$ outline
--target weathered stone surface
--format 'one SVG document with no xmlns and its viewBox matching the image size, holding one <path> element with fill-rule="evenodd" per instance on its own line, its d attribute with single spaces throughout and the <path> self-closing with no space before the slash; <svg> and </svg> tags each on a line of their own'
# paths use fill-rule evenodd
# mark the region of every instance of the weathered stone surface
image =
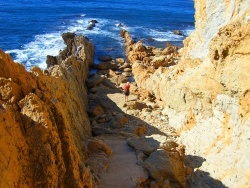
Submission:
<svg viewBox="0 0 250 188">
<path fill-rule="evenodd" d="M 124 58 L 116 58 L 115 61 L 116 63 L 121 65 L 125 63 L 125 62 Z"/>
<path fill-rule="evenodd" d="M 143 165 L 149 172 L 150 177 L 156 180 L 167 179 L 169 179 L 171 183 L 175 183 L 179 184 L 180 187 L 186 187 L 186 172 L 185 168 L 184 163 L 180 158 L 178 153 L 176 152 L 167 152 L 164 150 L 157 150 L 150 154 L 150 156 L 144 161 Z"/>
<path fill-rule="evenodd" d="M 142 151 L 146 154 L 149 154 L 161 147 L 162 143 L 160 142 L 164 142 L 166 141 L 166 137 L 165 136 L 155 135 L 151 135 L 153 136 L 138 137 L 134 137 L 130 139 L 128 139 L 128 144 L 135 148 L 136 149 Z M 160 138 L 162 139 L 159 139 Z"/>
<path fill-rule="evenodd" d="M 184 35 L 182 31 L 178 30 L 174 30 L 173 33 L 177 35 Z"/>
<path fill-rule="evenodd" d="M 250 151 L 247 139 L 249 136 L 249 103 L 246 99 L 250 89 L 250 80 L 249 47 L 250 28 L 249 22 L 250 8 L 246 1 L 238 2 L 234 2 L 216 1 L 216 7 L 214 1 L 207 0 L 199 1 L 195 1 L 196 11 L 196 30 L 185 42 L 182 60 L 170 67 L 160 67 L 153 72 L 149 70 L 149 66 L 143 62 L 134 62 L 132 67 L 135 80 L 138 86 L 147 90 L 163 103 L 165 108 L 163 112 L 168 118 L 169 124 L 173 126 L 180 135 L 180 140 L 186 147 L 186 151 L 189 155 L 199 157 L 205 160 L 198 169 L 210 174 L 210 177 L 216 180 L 220 179 L 220 183 L 228 187 L 234 187 L 249 186 L 249 177 L 246 175 L 250 166 L 250 160 L 245 160 L 250 153 L 245 151 Z M 197 185 L 213 186 L 213 181 L 206 176 L 199 176 L 199 173 L 194 173 L 196 180 L 203 183 Z M 168 58 L 175 62 L 171 54 Z M 230 172 L 228 175 L 224 172 Z"/>
<path fill-rule="evenodd" d="M 122 69 L 129 68 L 131 67 L 130 63 L 124 63 L 123 65 L 118 68 Z"/>
<path fill-rule="evenodd" d="M 106 61 L 108 62 L 102 62 L 97 65 L 97 68 L 101 70 L 114 69 L 118 68 L 117 67 L 117 64 L 114 62 L 110 62 Z"/>
<path fill-rule="evenodd" d="M 195 0 L 195 21 L 196 19 L 195 26 L 195 31 L 183 42 L 189 47 L 184 49 L 184 57 L 189 58 L 200 58 L 204 59 L 208 55 L 209 51 L 210 42 L 212 38 L 216 36 L 220 28 L 229 24 L 232 20 L 236 20 L 242 17 L 247 18 L 247 11 L 249 11 L 249 1 L 236 1 L 238 2 L 230 1 L 226 1 L 221 0 L 217 1 L 209 0 Z M 248 22 L 246 18 L 244 23 Z"/>
<path fill-rule="evenodd" d="M 86 82 L 89 87 L 91 87 L 98 84 L 102 82 L 105 78 L 100 76 L 101 75 L 96 74 L 92 76 L 86 81 Z"/>
<path fill-rule="evenodd" d="M 113 129 L 118 129 L 122 127 L 123 127 L 123 126 L 127 121 L 128 123 L 128 118 L 123 114 L 120 113 L 118 114 L 111 119 L 107 124 L 107 126 Z"/>
<path fill-rule="evenodd" d="M 126 68 L 122 71 L 127 72 L 132 72 L 132 69 L 130 68 Z"/>
<path fill-rule="evenodd" d="M 56 57 L 48 55 L 47 56 L 46 61 L 47 67 L 50 67 L 58 64 L 57 61 Z"/>
<path fill-rule="evenodd" d="M 144 125 L 138 125 L 137 127 L 136 125 L 133 131 L 134 134 L 138 136 L 140 136 L 144 134 L 147 130 L 146 126 Z"/>
<path fill-rule="evenodd" d="M 103 152 L 101 151 L 106 152 L 104 153 L 110 156 L 112 153 L 111 149 L 101 140 L 96 139 L 92 139 L 88 141 L 88 150 L 90 153 L 90 154 L 94 152 Z"/>
<path fill-rule="evenodd" d="M 95 181 L 93 175 L 85 164 L 85 160 L 88 156 L 87 149 L 83 147 L 82 141 L 91 135 L 90 123 L 86 112 L 87 102 L 87 93 L 85 89 L 84 83 L 87 77 L 89 64 L 93 63 L 93 45 L 89 43 L 86 39 L 68 33 L 63 35 L 65 43 L 69 45 L 66 49 L 62 51 L 58 57 L 59 65 L 53 66 L 48 69 L 43 71 L 36 67 L 27 72 L 23 65 L 13 62 L 9 56 L 0 49 L 0 153 L 4 153 L 0 157 L 0 187 L 91 187 L 95 186 Z M 73 57 L 75 41 L 79 39 L 85 45 L 82 51 L 83 55 L 81 60 L 77 60 Z"/>
<path fill-rule="evenodd" d="M 89 20 L 89 25 L 87 26 L 87 30 L 92 30 L 95 26 L 96 23 L 98 23 L 97 20 L 91 20 L 90 22 Z"/>
<path fill-rule="evenodd" d="M 165 55 L 163 56 L 154 57 L 151 62 L 151 65 L 157 68 L 159 68 L 161 66 L 166 65 L 167 59 L 166 61 L 167 57 Z"/>
<path fill-rule="evenodd" d="M 90 103 L 89 107 L 88 112 L 91 116 L 95 116 L 93 117 L 99 116 L 103 114 L 104 114 L 104 110 L 103 109 L 100 105 L 95 102 L 91 103 Z"/>
<path fill-rule="evenodd" d="M 131 72 L 123 72 L 122 75 L 126 77 L 128 77 L 132 76 Z"/>
<path fill-rule="evenodd" d="M 177 47 L 173 46 L 169 46 L 163 50 L 162 53 L 164 55 L 168 55 L 175 52 L 177 49 Z"/>
<path fill-rule="evenodd" d="M 125 39 L 125 45 L 126 53 L 128 61 L 130 64 L 139 63 L 139 62 L 148 67 L 153 67 L 155 68 L 171 66 L 172 65 L 177 64 L 180 58 L 179 52 L 177 51 L 178 47 L 172 45 L 168 45 L 166 49 L 163 50 L 158 48 L 146 46 L 144 46 L 142 41 L 140 41 L 136 43 L 132 43 L 130 42 L 131 38 L 128 32 L 124 30 L 124 34 L 123 38 Z M 125 67 L 126 62 L 124 65 L 119 68 L 123 69 L 125 68 Z"/>
<path fill-rule="evenodd" d="M 9 104 L 14 104 L 18 102 L 22 97 L 21 89 L 16 83 L 11 80 L 13 79 L 0 78 L 0 99 L 4 101 Z"/>
</svg>

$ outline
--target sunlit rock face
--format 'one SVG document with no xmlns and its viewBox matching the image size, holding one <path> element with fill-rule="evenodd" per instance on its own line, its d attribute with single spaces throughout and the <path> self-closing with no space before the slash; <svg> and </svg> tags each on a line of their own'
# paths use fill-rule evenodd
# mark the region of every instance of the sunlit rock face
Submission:
<svg viewBox="0 0 250 188">
<path fill-rule="evenodd" d="M 216 36 L 220 28 L 228 24 L 232 21 L 240 19 L 241 17 L 245 17 L 246 21 L 250 19 L 245 14 L 249 9 L 249 1 L 245 0 L 220 0 L 216 1 L 210 0 L 195 0 L 195 10 L 196 8 L 195 17 L 195 31 L 185 41 L 185 45 L 189 47 L 185 49 L 185 53 L 183 57 L 186 58 L 204 58 L 208 55 L 209 51 L 209 44 L 212 38 Z"/>
<path fill-rule="evenodd" d="M 89 65 L 93 62 L 94 47 L 86 38 L 73 36 L 70 40 L 68 36 L 64 36 L 65 43 L 69 46 L 57 56 L 57 65 L 53 66 L 46 70 L 42 70 L 37 67 L 33 67 L 30 72 L 26 71 L 23 65 L 13 62 L 8 54 L 0 50 L 0 158 L 0 187 L 94 187 L 94 179 L 89 169 L 86 165 L 86 161 L 88 157 L 87 148 L 84 143 L 91 137 L 91 131 L 90 124 L 87 113 L 87 94 L 85 86 L 85 81 L 88 75 Z M 79 59 L 73 56 L 75 49 L 76 42 L 80 42 L 83 46 L 79 54 Z"/>
<path fill-rule="evenodd" d="M 250 152 L 250 86 L 250 65 L 249 61 L 250 57 L 250 6 L 249 1 L 197 1 L 195 3 L 196 12 L 195 16 L 196 22 L 196 28 L 193 34 L 184 41 L 181 60 L 175 65 L 167 67 L 155 67 L 153 72 L 151 67 L 147 66 L 139 61 L 135 61 L 132 67 L 135 80 L 138 86 L 146 89 L 164 104 L 165 108 L 162 113 L 168 116 L 169 124 L 177 130 L 180 136 L 180 140 L 186 147 L 187 160 L 192 161 L 199 161 L 196 165 L 192 164 L 194 169 L 193 175 L 190 179 L 192 186 L 197 187 L 220 185 L 230 187 L 250 187 L 250 181 L 249 174 L 250 162 L 249 158 Z"/>
</svg>

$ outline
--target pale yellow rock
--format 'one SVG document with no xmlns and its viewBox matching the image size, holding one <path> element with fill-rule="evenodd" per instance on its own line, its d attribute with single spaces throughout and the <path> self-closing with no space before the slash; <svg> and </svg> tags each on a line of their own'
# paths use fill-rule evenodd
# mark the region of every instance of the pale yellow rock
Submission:
<svg viewBox="0 0 250 188">
<path fill-rule="evenodd" d="M 132 70 L 137 85 L 143 89 L 154 95 L 157 99 L 162 101 L 165 107 L 162 113 L 168 117 L 169 124 L 175 128 L 180 136 L 179 141 L 183 143 L 186 147 L 186 154 L 190 156 L 198 157 L 204 160 L 198 170 L 209 173 L 210 177 L 203 176 L 203 178 L 197 176 L 195 180 L 199 187 L 212 186 L 211 178 L 228 187 L 250 187 L 249 171 L 250 167 L 250 146 L 249 142 L 250 134 L 250 104 L 249 100 L 250 82 L 250 65 L 249 61 L 250 57 L 250 5 L 248 1 L 229 1 L 195 0 L 196 16 L 196 26 L 195 30 L 184 42 L 183 54 L 182 59 L 177 65 L 167 68 L 159 68 L 150 74 L 149 68 L 142 63 L 137 61 L 133 63 Z"/>
</svg>

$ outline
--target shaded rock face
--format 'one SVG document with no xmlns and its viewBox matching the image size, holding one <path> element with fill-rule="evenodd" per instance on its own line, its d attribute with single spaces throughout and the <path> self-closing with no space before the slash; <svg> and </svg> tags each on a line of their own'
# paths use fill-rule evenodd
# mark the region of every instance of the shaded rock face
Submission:
<svg viewBox="0 0 250 188">
<path fill-rule="evenodd" d="M 191 181 L 190 182 L 194 187 L 201 187 L 212 186 L 219 182 L 224 186 L 229 187 L 249 187 L 250 180 L 248 175 L 250 166 L 249 151 L 250 111 L 249 93 L 250 89 L 250 65 L 249 61 L 250 57 L 250 29 L 250 5 L 245 1 L 230 2 L 224 1 L 216 1 L 216 6 L 213 6 L 215 2 L 209 0 L 205 1 L 195 1 L 196 11 L 196 30 L 184 43 L 183 54 L 182 58 L 176 65 L 167 67 L 162 66 L 156 67 L 148 66 L 142 61 L 134 61 L 132 67 L 134 78 L 138 86 L 146 90 L 153 95 L 164 104 L 165 108 L 162 113 L 168 116 L 169 124 L 175 128 L 180 136 L 179 140 L 186 146 L 186 152 L 189 157 L 189 161 L 193 161 L 198 158 L 203 162 L 197 166 L 192 167 L 200 169 L 194 172 L 192 179 L 197 184 L 193 185 Z M 232 16 L 225 17 L 228 13 Z M 217 8 L 221 10 L 216 12 Z M 205 174 L 209 174 L 208 178 Z"/>
<path fill-rule="evenodd" d="M 59 65 L 53 66 L 46 70 L 42 70 L 36 67 L 32 67 L 31 72 L 26 71 L 23 65 L 12 62 L 11 57 L 0 50 L 0 154 L 0 187 L 95 187 L 95 181 L 89 168 L 84 164 L 88 158 L 87 153 L 89 149 L 82 144 L 87 140 L 91 139 L 91 129 L 87 114 L 87 93 L 85 87 L 85 81 L 88 74 L 88 68 L 92 61 L 94 52 L 93 46 L 88 40 L 83 37 L 78 37 L 73 34 L 69 34 L 63 37 L 68 47 L 56 58 Z M 79 60 L 72 56 L 77 39 L 84 45 Z"/>
</svg>

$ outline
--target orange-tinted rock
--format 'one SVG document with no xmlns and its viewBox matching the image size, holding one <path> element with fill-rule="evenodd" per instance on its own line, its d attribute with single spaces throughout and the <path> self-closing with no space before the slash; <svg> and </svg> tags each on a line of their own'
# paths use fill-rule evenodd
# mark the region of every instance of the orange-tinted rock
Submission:
<svg viewBox="0 0 250 188">
<path fill-rule="evenodd" d="M 23 65 L 13 62 L 9 56 L 0 49 L 0 154 L 0 167 L 1 171 L 0 176 L 0 187 L 91 187 L 95 186 L 95 181 L 89 169 L 85 165 L 85 161 L 87 157 L 87 151 L 82 144 L 84 140 L 91 136 L 91 129 L 87 114 L 87 95 L 85 83 L 88 73 L 88 68 L 92 61 L 94 52 L 93 47 L 87 40 L 80 37 L 71 39 L 67 42 L 71 47 L 75 45 L 74 40 L 81 40 L 84 44 L 82 51 L 82 59 L 78 60 L 71 56 L 74 50 L 67 48 L 58 59 L 65 59 L 64 54 L 70 53 L 65 62 L 59 61 L 59 65 L 53 66 L 48 69 L 43 71 L 36 67 L 31 69 L 31 72 L 27 72 Z"/>
</svg>

